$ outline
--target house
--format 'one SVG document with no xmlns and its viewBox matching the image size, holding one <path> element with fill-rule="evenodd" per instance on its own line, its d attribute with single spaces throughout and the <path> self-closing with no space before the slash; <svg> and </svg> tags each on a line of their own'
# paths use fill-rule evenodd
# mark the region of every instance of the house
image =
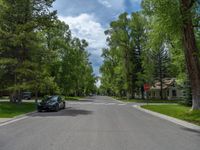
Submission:
<svg viewBox="0 0 200 150">
<path fill-rule="evenodd" d="M 161 82 L 163 82 L 162 87 L 163 87 L 162 90 L 163 88 L 162 96 L 163 94 L 163 99 L 172 100 L 181 99 L 179 98 L 183 97 L 183 93 L 181 88 L 177 83 L 175 79 L 176 78 L 166 78 Z M 161 89 L 161 85 L 160 81 L 155 81 L 153 85 L 151 86 L 149 91 L 147 93 L 149 99 L 161 99 L 160 93 Z"/>
</svg>

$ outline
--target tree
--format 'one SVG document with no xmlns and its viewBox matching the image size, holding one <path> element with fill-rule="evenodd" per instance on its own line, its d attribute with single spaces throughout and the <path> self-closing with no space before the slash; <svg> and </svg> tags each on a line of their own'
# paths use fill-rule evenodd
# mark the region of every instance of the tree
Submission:
<svg viewBox="0 0 200 150">
<path fill-rule="evenodd" d="M 156 52 L 155 50 L 153 55 L 154 63 L 154 78 L 159 80 L 161 88 L 160 91 L 160 97 L 162 101 L 163 98 L 163 79 L 167 77 L 170 77 L 169 71 L 170 72 L 169 68 L 170 60 L 168 52 L 165 48 L 163 44 Z"/>
<path fill-rule="evenodd" d="M 16 99 L 21 100 L 21 92 L 25 90 L 29 90 L 36 93 L 35 94 L 37 98 L 38 93 L 43 94 L 84 95 L 94 91 L 95 87 L 95 81 L 96 79 L 93 73 L 92 66 L 89 60 L 89 54 L 86 50 L 88 44 L 85 40 L 81 40 L 75 37 L 72 38 L 69 26 L 57 19 L 56 15 L 56 11 L 50 11 L 50 9 L 54 0 L 47 0 L 43 1 L 37 0 L 1 0 L 0 5 L 0 29 L 0 77 L 1 83 L 0 91 L 8 90 L 10 91 L 11 101 L 15 101 Z"/>
<path fill-rule="evenodd" d="M 146 36 L 145 31 L 145 27 L 146 21 L 144 17 L 141 12 L 131 14 L 131 18 L 128 18 L 127 13 L 124 13 L 119 16 L 118 20 L 111 22 L 110 29 L 105 32 L 108 36 L 108 42 L 109 48 L 103 50 L 104 63 L 101 69 L 102 75 L 102 87 L 107 88 L 108 93 L 123 96 L 126 94 L 128 99 L 134 98 L 137 89 L 141 89 L 140 90 L 142 94 L 142 98 L 144 98 L 144 91 L 143 87 L 144 81 L 140 77 L 143 71 L 142 62 L 142 55 L 145 43 Z"/>
<path fill-rule="evenodd" d="M 58 20 L 55 22 L 53 27 L 47 30 L 43 33 L 45 38 L 45 43 L 47 43 L 47 48 L 51 53 L 51 58 L 49 61 L 49 65 L 47 65 L 48 71 L 53 78 L 54 76 L 56 82 L 60 89 L 62 94 L 65 95 L 75 95 L 79 96 L 83 95 L 88 94 L 93 91 L 95 82 L 95 79 L 91 65 L 89 61 L 89 55 L 86 50 L 86 48 L 88 44 L 85 40 L 81 40 L 77 38 L 72 38 L 71 33 L 70 29 L 69 31 L 69 26 L 65 24 L 65 23 Z M 79 75 L 81 74 L 82 76 Z"/>
<path fill-rule="evenodd" d="M 139 87 L 139 91 L 140 91 L 142 97 L 140 98 L 144 99 L 144 90 L 143 86 L 145 82 L 145 81 L 142 75 L 144 70 L 143 66 L 142 65 L 142 59 L 146 44 L 147 44 L 147 33 L 146 35 L 147 27 L 147 21 L 145 17 L 142 13 L 143 12 L 134 12 L 136 13 L 132 13 L 132 15 L 130 19 L 130 24 L 129 22 L 130 29 L 131 35 L 130 33 L 131 40 L 131 44 L 132 50 L 134 53 L 135 64 L 136 80 L 136 87 Z"/>
<path fill-rule="evenodd" d="M 109 49 L 103 49 L 102 57 L 104 58 L 104 62 L 100 69 L 101 73 L 102 73 L 101 82 L 101 87 L 100 87 L 104 94 L 111 95 L 121 96 L 120 97 L 126 96 L 125 78 L 124 75 L 122 65 L 120 49 L 111 48 Z"/>
<path fill-rule="evenodd" d="M 1 68 L 6 68 L 9 72 L 9 79 L 0 79 L 3 80 L 9 81 L 7 85 L 9 90 L 11 90 L 11 101 L 15 101 L 13 100 L 17 99 L 12 97 L 17 97 L 18 100 L 21 100 L 20 94 L 23 89 L 27 88 L 28 84 L 32 77 L 33 69 L 35 69 L 35 63 L 32 58 L 32 53 L 39 48 L 38 39 L 38 31 L 50 24 L 55 16 L 55 12 L 48 11 L 53 1 L 51 0 L 42 1 L 36 0 L 35 1 L 29 0 L 20 0 L 22 1 L 14 0 L 2 0 L 2 4 L 1 7 L 2 9 L 0 13 L 0 36 L 1 34 L 0 43 L 0 49 L 1 53 L 0 54 L 1 60 L 4 60 Z"/>
<path fill-rule="evenodd" d="M 177 39 L 181 41 L 182 43 L 182 48 L 184 52 L 186 64 L 189 76 L 190 83 L 191 83 L 193 103 L 192 108 L 193 110 L 198 109 L 200 109 L 200 73 L 199 50 L 196 42 L 195 29 L 196 27 L 194 23 L 196 22 L 197 18 L 199 18 L 199 13 L 198 9 L 194 9 L 198 7 L 199 7 L 199 2 L 196 0 L 177 0 L 173 1 L 167 0 L 144 0 L 142 5 L 148 16 L 152 18 L 155 29 L 158 33 L 162 32 L 164 33 L 169 37 L 174 40 Z"/>
</svg>

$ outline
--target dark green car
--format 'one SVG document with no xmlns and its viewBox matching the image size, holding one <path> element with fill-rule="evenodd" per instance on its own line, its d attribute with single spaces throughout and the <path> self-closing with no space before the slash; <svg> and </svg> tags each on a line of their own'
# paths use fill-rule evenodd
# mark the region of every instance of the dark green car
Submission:
<svg viewBox="0 0 200 150">
<path fill-rule="evenodd" d="M 42 100 L 43 101 L 37 104 L 37 108 L 38 112 L 47 111 L 58 111 L 62 109 L 65 109 L 65 100 L 64 102 L 60 96 L 49 96 L 45 98 Z"/>
</svg>

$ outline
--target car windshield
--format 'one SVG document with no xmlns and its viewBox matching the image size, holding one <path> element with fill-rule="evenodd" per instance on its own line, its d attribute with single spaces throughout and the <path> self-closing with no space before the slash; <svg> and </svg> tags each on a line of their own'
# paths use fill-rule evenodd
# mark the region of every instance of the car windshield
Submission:
<svg viewBox="0 0 200 150">
<path fill-rule="evenodd" d="M 53 102 L 57 101 L 57 97 L 55 96 L 50 98 L 46 101 Z"/>
<path fill-rule="evenodd" d="M 45 96 L 42 100 L 42 102 L 46 102 L 49 101 L 47 102 L 52 101 L 56 101 L 57 99 L 57 97 L 55 96 Z"/>
</svg>

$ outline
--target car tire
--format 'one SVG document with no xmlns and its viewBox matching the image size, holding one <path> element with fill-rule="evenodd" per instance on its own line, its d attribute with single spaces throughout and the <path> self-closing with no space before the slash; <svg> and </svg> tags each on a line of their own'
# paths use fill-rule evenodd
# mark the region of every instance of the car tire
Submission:
<svg viewBox="0 0 200 150">
<path fill-rule="evenodd" d="M 43 111 L 39 109 L 36 111 L 41 112 Z"/>
<path fill-rule="evenodd" d="M 56 105 L 55 110 L 57 113 L 59 110 L 59 105 Z"/>
<path fill-rule="evenodd" d="M 65 109 L 66 105 L 64 101 L 63 104 L 63 109 Z"/>
</svg>

